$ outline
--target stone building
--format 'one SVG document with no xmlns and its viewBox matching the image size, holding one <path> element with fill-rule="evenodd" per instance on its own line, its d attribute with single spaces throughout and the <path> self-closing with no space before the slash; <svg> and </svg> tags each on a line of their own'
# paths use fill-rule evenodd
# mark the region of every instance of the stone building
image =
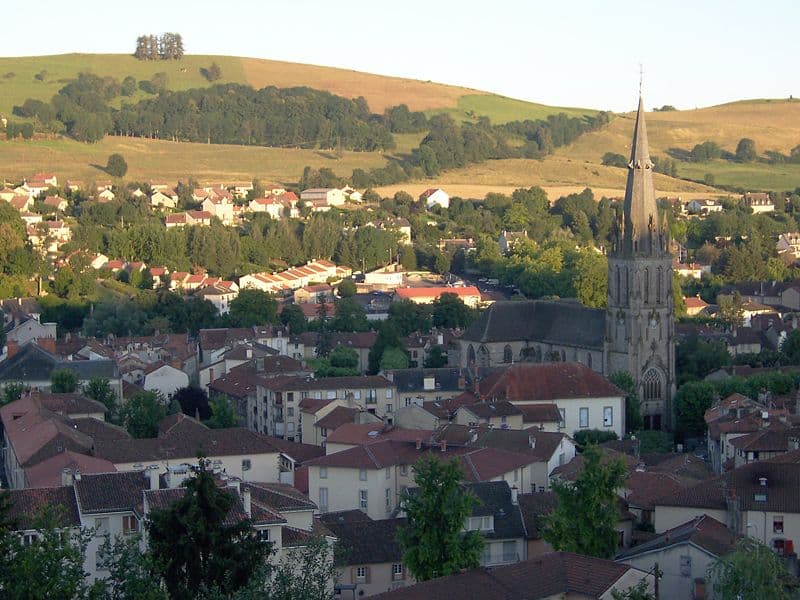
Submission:
<svg viewBox="0 0 800 600">
<path fill-rule="evenodd" d="M 614 243 L 608 255 L 608 300 L 606 309 L 587 308 L 573 300 L 506 302 L 497 302 L 485 311 L 464 333 L 458 341 L 461 367 L 495 367 L 522 361 L 535 362 L 559 361 L 580 362 L 607 377 L 618 371 L 629 372 L 638 386 L 646 428 L 672 428 L 672 399 L 675 387 L 674 328 L 671 261 L 668 226 L 658 209 L 653 182 L 653 165 L 649 153 L 643 104 L 640 96 L 633 137 L 622 217 L 615 226 Z"/>
</svg>

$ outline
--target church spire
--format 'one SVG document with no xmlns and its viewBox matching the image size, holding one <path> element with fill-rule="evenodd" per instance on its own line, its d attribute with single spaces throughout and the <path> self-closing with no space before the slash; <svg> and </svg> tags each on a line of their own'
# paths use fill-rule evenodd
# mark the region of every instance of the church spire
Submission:
<svg viewBox="0 0 800 600">
<path fill-rule="evenodd" d="M 650 160 L 643 99 L 640 94 L 631 148 L 624 204 L 624 239 L 623 248 L 626 253 L 653 256 L 658 256 L 668 251 L 665 245 L 666 235 L 661 226 L 657 205 L 653 181 L 653 162 Z"/>
</svg>

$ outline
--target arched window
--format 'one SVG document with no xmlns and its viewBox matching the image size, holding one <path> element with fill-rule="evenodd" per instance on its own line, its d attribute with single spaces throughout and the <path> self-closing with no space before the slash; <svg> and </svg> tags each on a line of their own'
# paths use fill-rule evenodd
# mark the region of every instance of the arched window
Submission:
<svg viewBox="0 0 800 600">
<path fill-rule="evenodd" d="M 656 402 L 662 400 L 662 378 L 659 372 L 655 369 L 649 369 L 645 374 L 642 380 L 643 392 L 643 401 L 648 402 Z"/>
<path fill-rule="evenodd" d="M 474 365 L 476 361 L 476 357 L 475 350 L 472 344 L 470 344 L 468 348 L 467 358 L 467 362 L 468 366 L 470 366 Z"/>
<path fill-rule="evenodd" d="M 483 367 L 490 367 L 490 354 L 487 348 L 482 345 L 478 351 L 478 366 Z"/>
<path fill-rule="evenodd" d="M 620 268 L 617 265 L 616 270 L 616 299 L 618 303 L 622 302 L 621 278 Z"/>
<path fill-rule="evenodd" d="M 566 354 L 564 350 L 561 350 L 560 354 L 562 363 L 563 362 L 566 362 Z"/>
<path fill-rule="evenodd" d="M 506 363 L 512 363 L 513 361 L 513 352 L 511 346 L 507 344 L 504 348 L 503 355 L 503 362 Z"/>
<path fill-rule="evenodd" d="M 592 355 L 589 351 L 589 353 L 587 353 L 587 365 L 591 370 L 593 367 L 593 362 Z"/>
<path fill-rule="evenodd" d="M 645 267 L 643 274 L 643 291 L 644 303 L 648 303 L 649 301 L 650 280 L 649 279 L 649 269 Z"/>
</svg>

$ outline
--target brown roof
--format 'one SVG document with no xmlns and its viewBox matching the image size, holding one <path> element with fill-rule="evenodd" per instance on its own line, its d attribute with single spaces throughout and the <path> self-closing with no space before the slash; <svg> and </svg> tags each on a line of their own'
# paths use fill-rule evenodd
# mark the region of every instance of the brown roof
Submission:
<svg viewBox="0 0 800 600">
<path fill-rule="evenodd" d="M 389 426 L 382 422 L 361 424 L 355 423 L 346 423 L 337 428 L 326 437 L 326 442 L 357 445 L 374 443 L 385 440 L 406 441 L 416 442 L 417 439 L 428 440 L 434 434 L 432 430 L 409 429 Z"/>
<path fill-rule="evenodd" d="M 314 510 L 318 507 L 298 490 L 292 486 L 287 484 L 275 483 L 263 483 L 247 482 L 246 486 L 251 490 L 252 501 L 261 505 L 265 508 L 281 513 L 285 511 L 306 510 Z"/>
<path fill-rule="evenodd" d="M 617 560 L 660 550 L 677 544 L 689 542 L 699 546 L 717 557 L 723 556 L 735 550 L 736 543 L 740 536 L 728 529 L 726 525 L 708 515 L 704 514 L 664 532 L 656 537 L 618 555 Z"/>
<path fill-rule="evenodd" d="M 300 401 L 299 406 L 302 412 L 305 412 L 309 414 L 316 414 L 320 410 L 335 400 L 329 399 L 321 399 L 305 398 Z"/>
<path fill-rule="evenodd" d="M 530 364 L 520 363 L 508 366 L 490 387 L 485 388 L 481 381 L 481 394 L 488 398 L 504 398 L 511 401 L 545 400 L 549 401 L 568 398 L 590 398 L 624 396 L 622 391 L 593 370 L 580 363 L 557 362 L 553 363 Z"/>
<path fill-rule="evenodd" d="M 522 413 L 524 423 L 558 423 L 561 419 L 561 414 L 556 404 L 526 404 L 516 406 Z"/>
<path fill-rule="evenodd" d="M 558 551 L 513 564 L 491 568 L 479 568 L 413 585 L 372 597 L 402 600 L 450 600 L 455 597 L 464 600 L 516 600 L 520 599 L 533 600 L 569 595 L 577 597 L 600 598 L 624 575 L 630 571 L 637 574 L 635 581 L 647 577 L 646 573 L 626 565 L 607 560 Z"/>
<path fill-rule="evenodd" d="M 89 474 L 114 472 L 117 470 L 112 463 L 106 460 L 70 451 L 65 451 L 41 462 L 31 467 L 25 469 L 25 477 L 26 487 L 41 488 L 58 486 L 62 485 L 62 473 L 66 468 L 73 472 L 77 469 L 83 475 Z"/>
<path fill-rule="evenodd" d="M 51 393 L 35 392 L 31 394 L 33 402 L 38 401 L 45 408 L 53 412 L 67 416 L 75 414 L 104 413 L 107 409 L 102 403 L 86 397 L 81 394 L 71 393 Z"/>
<path fill-rule="evenodd" d="M 553 491 L 548 492 L 530 493 L 522 493 L 518 494 L 518 502 L 526 531 L 527 539 L 541 539 L 543 530 L 545 526 L 546 517 L 555 509 L 558 504 L 558 500 Z"/>
<path fill-rule="evenodd" d="M 582 455 L 576 455 L 569 463 L 556 467 L 552 474 L 564 480 L 570 481 L 574 481 L 583 470 L 584 460 Z M 623 461 L 628 472 L 633 470 L 637 462 L 635 458 L 623 453 L 608 448 L 600 447 L 601 457 L 601 463 L 605 465 L 614 460 L 619 459 Z"/>
<path fill-rule="evenodd" d="M 35 520 L 44 508 L 49 507 L 56 509 L 60 519 L 60 525 L 68 527 L 79 527 L 81 523 L 75 495 L 72 487 L 51 487 L 45 488 L 11 490 L 7 492 L 10 502 L 8 517 L 13 523 L 17 530 L 25 530 L 35 528 L 37 524 Z"/>
<path fill-rule="evenodd" d="M 190 417 L 185 417 L 167 433 L 157 438 L 118 440 L 112 442 L 100 441 L 96 443 L 96 454 L 117 464 L 121 463 L 166 460 L 193 459 L 201 450 L 211 456 L 222 456 L 278 453 L 280 451 L 272 442 L 273 438 L 242 428 L 210 429 L 198 423 Z"/>
<path fill-rule="evenodd" d="M 489 419 L 497 417 L 521 415 L 521 411 L 514 405 L 507 401 L 497 401 L 495 402 L 481 402 L 468 405 L 462 408 L 469 411 L 474 415 L 483 419 Z"/>
<path fill-rule="evenodd" d="M 270 441 L 272 445 L 279 449 L 279 451 L 293 459 L 297 465 L 302 465 L 313 459 L 318 458 L 325 455 L 325 449 L 320 446 L 285 440 L 281 438 L 269 437 Z"/>
<path fill-rule="evenodd" d="M 134 511 L 142 504 L 142 491 L 149 488 L 149 481 L 146 474 L 138 471 L 82 475 L 80 480 L 75 482 L 75 490 L 82 513 L 96 513 L 120 511 Z"/>
<path fill-rule="evenodd" d="M 634 471 L 626 477 L 625 488 L 629 490 L 626 494 L 626 499 L 631 507 L 649 510 L 653 509 L 656 501 L 668 495 L 685 489 L 697 482 L 693 480 L 687 480 L 670 474 L 646 471 Z"/>
<path fill-rule="evenodd" d="M 343 425 L 354 422 L 359 412 L 359 409 L 345 407 L 341 406 L 337 406 L 324 417 L 318 420 L 314 425 L 315 427 L 324 428 L 332 431 Z"/>
</svg>

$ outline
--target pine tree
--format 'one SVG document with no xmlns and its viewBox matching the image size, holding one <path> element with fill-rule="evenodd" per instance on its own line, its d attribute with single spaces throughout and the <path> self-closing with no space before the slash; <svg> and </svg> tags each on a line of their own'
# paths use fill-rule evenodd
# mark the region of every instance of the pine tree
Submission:
<svg viewBox="0 0 800 600">
<path fill-rule="evenodd" d="M 184 49 L 182 37 L 180 33 L 174 33 L 175 43 L 175 54 L 174 59 L 178 60 L 182 59 L 184 55 Z"/>
</svg>

